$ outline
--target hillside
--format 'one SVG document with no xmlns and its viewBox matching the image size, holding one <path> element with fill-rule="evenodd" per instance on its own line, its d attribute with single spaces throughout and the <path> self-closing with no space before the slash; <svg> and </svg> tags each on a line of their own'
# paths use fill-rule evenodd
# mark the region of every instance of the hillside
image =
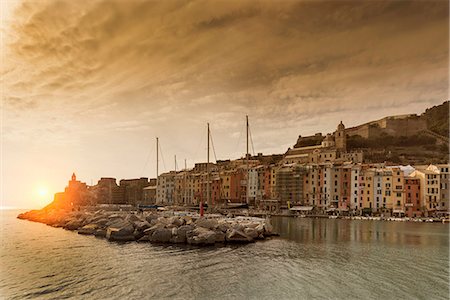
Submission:
<svg viewBox="0 0 450 300">
<path fill-rule="evenodd" d="M 443 104 L 426 109 L 426 110 L 420 117 L 425 119 L 427 123 L 427 128 L 431 131 L 443 136 L 448 137 L 449 135 L 449 101 L 445 101 Z"/>
<path fill-rule="evenodd" d="M 364 153 L 365 162 L 389 162 L 399 164 L 417 164 L 444 163 L 449 161 L 449 147 L 448 143 L 449 129 L 449 101 L 446 101 L 442 104 L 428 109 L 418 117 L 426 121 L 427 130 L 408 136 L 394 136 L 384 133 L 379 136 L 369 138 L 365 138 L 358 135 L 348 136 L 347 143 L 348 150 L 362 150 Z"/>
</svg>

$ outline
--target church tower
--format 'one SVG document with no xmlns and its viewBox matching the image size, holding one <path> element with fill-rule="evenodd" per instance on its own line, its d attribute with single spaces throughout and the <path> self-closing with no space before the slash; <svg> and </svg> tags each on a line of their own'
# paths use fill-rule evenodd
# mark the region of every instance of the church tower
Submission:
<svg viewBox="0 0 450 300">
<path fill-rule="evenodd" d="M 335 144 L 337 149 L 342 151 L 345 152 L 346 152 L 346 138 L 345 127 L 343 123 L 341 121 L 337 128 L 337 129 L 334 135 L 335 135 Z"/>
</svg>

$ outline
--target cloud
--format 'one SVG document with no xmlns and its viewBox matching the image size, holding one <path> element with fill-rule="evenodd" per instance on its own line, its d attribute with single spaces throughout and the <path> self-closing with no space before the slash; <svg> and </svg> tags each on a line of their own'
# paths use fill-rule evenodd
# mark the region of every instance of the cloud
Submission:
<svg viewBox="0 0 450 300">
<path fill-rule="evenodd" d="M 144 151 L 154 136 L 160 136 L 169 152 L 185 153 L 190 161 L 203 158 L 200 150 L 196 151 L 203 135 L 206 122 L 210 122 L 214 131 L 216 147 L 223 157 L 238 155 L 243 150 L 235 145 L 247 113 L 250 117 L 256 152 L 284 152 L 287 145 L 295 144 L 296 136 L 332 131 L 341 119 L 348 126 L 390 114 L 420 112 L 429 106 L 440 103 L 448 97 L 448 8 L 448 1 L 213 1 L 156 1 L 88 0 L 66 1 L 43 0 L 39 1 L 23 1 L 15 10 L 1 50 L 2 62 L 1 70 L 4 104 L 5 142 L 13 141 L 17 147 L 26 145 L 31 139 L 37 147 L 41 140 L 49 144 L 68 145 L 104 161 L 103 154 L 125 156 L 127 151 Z M 131 158 L 139 166 L 139 154 Z"/>
</svg>

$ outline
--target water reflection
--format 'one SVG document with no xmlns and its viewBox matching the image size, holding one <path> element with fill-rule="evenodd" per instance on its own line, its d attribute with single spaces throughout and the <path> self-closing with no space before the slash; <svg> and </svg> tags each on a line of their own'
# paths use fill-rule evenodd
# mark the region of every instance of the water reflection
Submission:
<svg viewBox="0 0 450 300">
<path fill-rule="evenodd" d="M 303 243 L 323 244 L 332 243 L 344 243 L 348 244 L 361 243 L 370 243 L 377 242 L 392 246 L 437 247 L 447 247 L 448 243 L 449 225 L 438 223 L 391 222 L 360 220 L 347 220 L 315 218 L 303 218 L 273 217 L 272 222 L 276 230 L 281 233 L 282 237 L 295 241 Z"/>
<path fill-rule="evenodd" d="M 144 243 L 112 243 L 90 236 L 82 236 L 70 231 L 15 219 L 17 212 L 2 216 L 0 259 L 0 299 L 48 298 L 124 299 L 154 298 L 203 299 L 356 299 L 448 299 L 448 225 L 317 219 L 274 218 L 271 223 L 281 233 L 281 237 L 247 245 L 229 245 L 203 248 L 180 245 L 155 245 Z"/>
</svg>

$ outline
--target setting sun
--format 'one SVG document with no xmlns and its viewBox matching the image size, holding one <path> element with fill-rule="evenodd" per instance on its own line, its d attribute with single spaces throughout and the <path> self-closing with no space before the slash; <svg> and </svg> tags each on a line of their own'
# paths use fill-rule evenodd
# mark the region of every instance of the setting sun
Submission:
<svg viewBox="0 0 450 300">
<path fill-rule="evenodd" d="M 48 195 L 48 190 L 44 187 L 40 187 L 38 190 L 38 194 L 40 197 L 44 197 Z"/>
</svg>

